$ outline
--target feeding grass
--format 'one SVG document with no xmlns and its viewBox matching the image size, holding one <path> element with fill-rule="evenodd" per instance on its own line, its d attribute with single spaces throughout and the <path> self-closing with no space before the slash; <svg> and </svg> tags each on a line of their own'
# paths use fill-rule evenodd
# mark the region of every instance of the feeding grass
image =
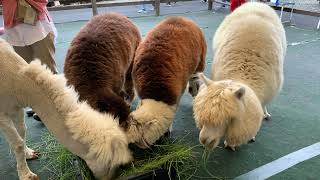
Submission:
<svg viewBox="0 0 320 180">
<path fill-rule="evenodd" d="M 134 157 L 135 161 L 119 170 L 118 174 L 120 179 L 122 178 L 154 170 L 155 169 L 162 168 L 168 171 L 168 175 L 175 174 L 177 175 L 178 179 L 188 179 L 196 170 L 198 165 L 194 159 L 193 152 L 194 147 L 181 143 L 181 141 L 174 140 L 167 138 L 161 138 L 161 140 L 151 148 L 146 150 L 142 150 L 136 147 L 132 147 L 132 151 L 134 152 Z M 83 160 L 74 155 L 61 145 L 57 141 L 51 133 L 45 133 L 42 138 L 41 142 L 31 146 L 38 151 L 41 152 L 40 161 L 43 167 L 41 171 L 45 170 L 50 172 L 50 176 L 49 179 L 68 180 L 73 179 L 78 179 L 77 176 L 84 180 L 92 180 L 94 179 L 89 169 Z"/>
<path fill-rule="evenodd" d="M 156 169 L 160 167 L 168 171 L 169 177 L 172 173 L 177 175 L 179 179 L 185 179 L 189 176 L 191 171 L 195 171 L 197 167 L 196 163 L 194 161 L 193 151 L 193 147 L 171 139 L 163 137 L 150 149 L 143 150 L 136 148 L 132 148 L 134 153 L 135 160 L 132 164 L 121 170 L 120 177 L 125 177 L 137 174 Z M 171 172 L 175 170 L 175 173 Z"/>
<path fill-rule="evenodd" d="M 93 180 L 90 174 L 90 170 L 86 166 L 85 162 L 84 162 L 79 158 L 70 152 L 64 147 L 58 143 L 54 136 L 47 132 L 42 135 L 41 142 L 31 145 L 33 148 L 41 153 L 40 162 L 43 167 L 40 171 L 49 171 L 51 176 L 47 178 L 49 179 L 60 180 L 64 180 L 77 179 L 76 176 L 81 176 L 83 180 Z"/>
</svg>

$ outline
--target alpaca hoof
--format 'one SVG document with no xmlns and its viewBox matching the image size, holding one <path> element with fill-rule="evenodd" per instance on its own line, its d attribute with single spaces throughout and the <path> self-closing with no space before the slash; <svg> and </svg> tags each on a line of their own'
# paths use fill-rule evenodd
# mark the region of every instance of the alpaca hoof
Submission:
<svg viewBox="0 0 320 180">
<path fill-rule="evenodd" d="M 33 118 L 38 121 L 41 122 L 41 120 L 39 116 L 35 113 L 34 115 L 33 113 Z"/>
<path fill-rule="evenodd" d="M 37 159 L 39 157 L 39 153 L 27 147 L 26 150 L 26 159 L 29 160 Z"/>
<path fill-rule="evenodd" d="M 267 113 L 269 112 L 264 112 L 263 119 L 267 121 L 271 120 L 271 114 Z"/>
<path fill-rule="evenodd" d="M 171 135 L 171 131 L 169 130 L 162 136 L 166 137 L 170 137 Z"/>
<path fill-rule="evenodd" d="M 252 143 L 256 141 L 254 136 L 249 142 Z"/>
<path fill-rule="evenodd" d="M 35 174 L 31 172 L 25 175 L 26 176 L 21 177 L 21 180 L 39 180 L 39 177 Z"/>
<path fill-rule="evenodd" d="M 234 153 L 236 151 L 235 146 L 229 146 L 225 140 L 224 143 L 224 148 L 227 149 L 232 150 Z"/>
<path fill-rule="evenodd" d="M 35 112 L 31 110 L 27 110 L 29 111 L 26 111 L 27 117 L 32 117 L 35 113 Z"/>
<path fill-rule="evenodd" d="M 39 180 L 39 177 L 35 174 L 31 173 L 33 174 L 29 176 L 29 179 L 32 180 Z"/>
<path fill-rule="evenodd" d="M 173 124 L 171 124 L 168 130 L 169 134 L 173 131 Z"/>
<path fill-rule="evenodd" d="M 264 120 L 268 121 L 271 120 L 271 115 L 267 113 L 268 114 L 264 114 Z"/>
</svg>

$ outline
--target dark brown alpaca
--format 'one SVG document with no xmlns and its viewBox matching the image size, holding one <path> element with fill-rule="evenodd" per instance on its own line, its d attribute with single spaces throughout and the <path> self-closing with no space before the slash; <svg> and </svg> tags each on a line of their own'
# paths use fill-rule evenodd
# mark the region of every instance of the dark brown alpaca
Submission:
<svg viewBox="0 0 320 180">
<path fill-rule="evenodd" d="M 192 21 L 182 17 L 170 17 L 164 20 L 148 33 L 145 39 L 140 43 L 135 56 L 132 73 L 134 85 L 138 94 L 141 99 L 140 105 L 135 111 L 130 114 L 129 126 L 127 131 L 129 141 L 134 142 L 142 147 L 146 147 L 154 142 L 167 131 L 173 120 L 175 112 L 181 97 L 189 80 L 190 92 L 194 97 L 196 95 L 199 87 L 196 74 L 203 71 L 205 67 L 206 45 L 205 38 L 200 28 Z"/>
<path fill-rule="evenodd" d="M 137 47 L 140 42 L 141 38 L 140 34 L 136 26 L 126 17 L 115 13 L 105 13 L 93 17 L 80 31 L 72 41 L 65 60 L 64 72 L 69 84 L 74 86 L 80 96 L 80 100 L 86 100 L 93 108 L 102 112 L 108 112 L 118 116 L 121 122 L 125 121 L 130 112 L 129 107 L 125 100 L 131 102 L 134 96 L 133 86 L 131 76 L 133 58 Z"/>
</svg>

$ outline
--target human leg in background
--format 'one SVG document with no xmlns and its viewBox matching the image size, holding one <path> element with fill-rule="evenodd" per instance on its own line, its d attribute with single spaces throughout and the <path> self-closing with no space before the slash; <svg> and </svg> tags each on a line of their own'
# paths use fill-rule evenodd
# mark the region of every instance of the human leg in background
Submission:
<svg viewBox="0 0 320 180">
<path fill-rule="evenodd" d="M 56 66 L 56 64 L 54 58 L 55 51 L 54 40 L 54 35 L 53 33 L 49 33 L 44 39 L 35 43 L 31 45 L 31 47 L 33 51 L 34 58 L 40 59 L 40 61 L 44 64 L 55 74 L 59 73 L 58 72 Z"/>
<path fill-rule="evenodd" d="M 168 0 L 165 6 L 166 6 L 170 7 L 171 5 L 171 0 Z"/>
<path fill-rule="evenodd" d="M 151 6 L 150 11 L 154 11 L 155 7 L 155 2 L 153 2 L 152 4 L 152 8 Z"/>
<path fill-rule="evenodd" d="M 34 59 L 33 55 L 33 51 L 31 47 L 32 46 L 13 46 L 14 49 L 16 53 L 20 55 L 27 63 L 29 63 Z M 26 113 L 28 117 L 31 117 L 35 114 L 30 107 L 26 107 L 28 108 L 25 108 Z"/>
<path fill-rule="evenodd" d="M 35 43 L 31 45 L 31 47 L 33 51 L 34 58 L 36 58 L 40 60 L 43 64 L 46 64 L 49 69 L 55 74 L 59 73 L 58 72 L 56 66 L 56 64 L 54 58 L 55 51 L 54 40 L 54 35 L 51 31 L 44 39 Z M 33 118 L 38 121 L 42 121 L 36 113 L 34 115 L 33 113 Z"/>
<path fill-rule="evenodd" d="M 14 46 L 14 50 L 28 63 L 29 63 L 36 58 L 38 58 L 42 63 L 47 65 L 47 67 L 55 74 L 59 73 L 58 72 L 56 66 L 56 64 L 54 58 L 55 49 L 54 42 L 54 35 L 53 33 L 49 33 L 44 39 L 37 42 L 31 45 L 22 47 Z M 42 121 L 41 120 L 37 114 L 33 112 L 31 108 L 26 108 L 26 112 L 28 116 L 29 117 L 33 116 L 34 119 L 38 121 Z"/>
<path fill-rule="evenodd" d="M 142 4 L 141 9 L 137 12 L 140 13 L 146 13 L 146 5 L 144 4 Z"/>
</svg>

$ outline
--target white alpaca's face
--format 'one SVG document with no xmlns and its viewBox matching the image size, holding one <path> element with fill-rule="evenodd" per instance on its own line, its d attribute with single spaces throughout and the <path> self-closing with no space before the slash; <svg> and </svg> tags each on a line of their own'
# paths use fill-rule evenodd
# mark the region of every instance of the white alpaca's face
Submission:
<svg viewBox="0 0 320 180">
<path fill-rule="evenodd" d="M 245 92 L 245 89 L 235 84 L 230 80 L 214 82 L 208 79 L 204 79 L 204 85 L 200 89 L 199 94 L 195 98 L 193 107 L 195 120 L 198 128 L 200 129 L 199 140 L 202 145 L 209 149 L 214 149 L 219 144 L 220 140 L 226 136 L 227 131 L 228 127 L 231 123 L 231 121 L 238 113 L 241 108 L 242 104 L 241 100 Z"/>
<path fill-rule="evenodd" d="M 213 149 L 217 147 L 220 141 L 223 137 L 225 133 L 225 126 L 220 126 L 216 127 L 208 126 L 204 125 L 201 129 L 199 136 L 199 140 L 202 145 L 209 149 Z"/>
</svg>

